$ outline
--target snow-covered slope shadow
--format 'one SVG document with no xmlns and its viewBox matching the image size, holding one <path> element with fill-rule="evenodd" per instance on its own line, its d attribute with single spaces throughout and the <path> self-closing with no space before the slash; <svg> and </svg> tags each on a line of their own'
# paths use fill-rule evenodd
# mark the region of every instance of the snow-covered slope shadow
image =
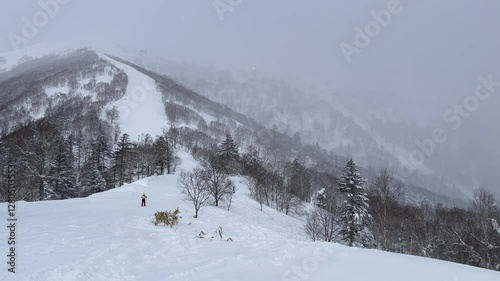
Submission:
<svg viewBox="0 0 500 281">
<path fill-rule="evenodd" d="M 354 249 L 331 243 L 318 243 L 308 242 L 303 232 L 303 221 L 266 208 L 261 212 L 257 203 L 248 197 L 248 190 L 236 177 L 237 192 L 230 211 L 221 208 L 207 207 L 202 208 L 198 219 L 192 218 L 193 210 L 190 202 L 185 201 L 177 186 L 178 175 L 167 175 L 144 179 L 131 184 L 86 198 L 61 201 L 18 202 L 18 266 L 16 274 L 8 273 L 4 262 L 0 271 L 0 280 L 55 280 L 107 280 L 170 280 L 181 281 L 210 280 L 231 281 L 320 280 L 441 281 L 452 280 L 489 281 L 500 280 L 500 273 L 451 263 L 372 250 Z M 156 210 L 172 210 L 179 207 L 182 218 L 178 226 L 171 228 L 153 225 L 151 221 Z M 181 169 L 190 169 L 198 164 L 192 157 L 184 153 L 179 153 L 183 161 Z M 224 239 L 210 238 L 218 227 L 223 227 Z M 140 197 L 144 191 L 148 197 L 148 207 L 140 207 Z M 204 239 L 196 238 L 201 231 L 208 233 Z M 8 243 L 2 243 L 0 251 L 4 254 Z M 7 204 L 1 203 L 0 209 L 7 210 Z M 230 236 L 234 242 L 225 242 Z"/>
</svg>

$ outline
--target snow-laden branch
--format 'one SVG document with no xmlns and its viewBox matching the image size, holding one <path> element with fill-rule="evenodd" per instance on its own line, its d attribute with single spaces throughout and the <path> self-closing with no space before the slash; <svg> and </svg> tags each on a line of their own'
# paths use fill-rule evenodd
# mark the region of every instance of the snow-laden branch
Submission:
<svg viewBox="0 0 500 281">
<path fill-rule="evenodd" d="M 500 234 L 500 227 L 498 223 L 495 219 L 492 219 L 492 224 L 494 229 Z"/>
</svg>

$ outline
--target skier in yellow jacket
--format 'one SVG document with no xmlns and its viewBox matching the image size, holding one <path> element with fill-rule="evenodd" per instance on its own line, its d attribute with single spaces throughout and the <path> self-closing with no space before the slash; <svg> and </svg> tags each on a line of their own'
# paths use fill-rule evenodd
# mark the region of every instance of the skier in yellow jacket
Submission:
<svg viewBox="0 0 500 281">
<path fill-rule="evenodd" d="M 141 206 L 146 206 L 146 199 L 147 197 L 144 192 L 143 195 L 141 197 L 142 201 Z"/>
</svg>

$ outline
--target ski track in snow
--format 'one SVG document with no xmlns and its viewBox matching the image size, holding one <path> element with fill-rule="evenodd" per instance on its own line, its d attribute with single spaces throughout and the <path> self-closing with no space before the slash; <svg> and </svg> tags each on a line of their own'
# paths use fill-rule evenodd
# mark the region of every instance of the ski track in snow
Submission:
<svg viewBox="0 0 500 281">
<path fill-rule="evenodd" d="M 119 123 L 122 135 L 124 133 L 129 134 L 132 141 L 137 141 L 139 135 L 148 133 L 153 137 L 158 135 L 162 135 L 162 128 L 167 127 L 168 121 L 162 99 L 162 93 L 156 89 L 156 85 L 153 79 L 141 73 L 132 67 L 112 59 L 104 55 L 98 54 L 103 58 L 115 65 L 116 67 L 125 71 L 128 77 L 128 83 L 125 95 L 119 100 L 107 106 L 109 108 L 116 106 L 119 111 Z"/>
<path fill-rule="evenodd" d="M 487 281 L 500 280 L 500 273 L 446 262 L 369 250 L 350 248 L 332 243 L 309 243 L 303 232 L 303 221 L 265 207 L 261 213 L 258 203 L 249 198 L 248 189 L 236 177 L 237 192 L 230 211 L 214 207 L 202 207 L 199 219 L 192 218 L 193 210 L 190 202 L 185 201 L 177 186 L 178 175 L 166 175 L 143 179 L 131 184 L 84 198 L 60 201 L 18 202 L 17 273 L 8 273 L 5 261 L 0 267 L 0 280 L 44 281 L 115 280 L 125 281 L 146 280 L 205 281 L 308 280 L 319 281 L 323 280 L 438 281 L 454 280 Z M 156 210 L 173 210 L 178 207 L 182 217 L 178 226 L 172 228 L 153 225 L 151 221 Z M 186 153 L 180 152 L 183 163 L 181 169 L 190 169 L 197 165 L 196 161 Z M 224 240 L 211 237 L 219 225 L 224 230 Z M 144 191 L 148 197 L 148 207 L 140 207 L 140 196 Z M 203 230 L 207 235 L 202 239 L 196 237 Z M 1 252 L 5 254 L 7 243 L 2 243 Z M 1 203 L 0 209 L 7 210 L 7 204 Z M 0 233 L 4 238 L 7 233 L 3 229 Z M 225 242 L 230 236 L 235 242 Z"/>
</svg>

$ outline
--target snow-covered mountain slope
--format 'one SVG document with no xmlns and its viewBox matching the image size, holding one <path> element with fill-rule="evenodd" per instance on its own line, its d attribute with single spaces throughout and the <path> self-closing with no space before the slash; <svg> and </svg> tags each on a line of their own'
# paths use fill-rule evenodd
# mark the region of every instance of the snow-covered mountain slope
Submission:
<svg viewBox="0 0 500 281">
<path fill-rule="evenodd" d="M 109 103 L 119 99 L 125 94 L 127 83 L 127 75 L 122 71 L 90 50 L 80 48 L 80 50 L 56 55 L 52 55 L 24 62 L 5 73 L 0 75 L 0 137 L 8 134 L 20 127 L 32 121 L 36 121 L 47 116 L 62 116 L 66 121 L 66 127 L 74 129 L 76 124 L 71 124 L 71 122 L 102 110 L 103 103 Z"/>
<path fill-rule="evenodd" d="M 90 142 L 104 131 L 110 131 L 110 141 L 115 143 L 121 134 L 129 134 L 132 141 L 137 141 L 140 135 L 148 134 L 153 138 L 173 124 L 180 128 L 185 127 L 198 130 L 218 140 L 224 137 L 226 132 L 231 131 L 242 149 L 251 145 L 262 144 L 277 159 L 281 157 L 292 157 L 298 153 L 309 156 L 313 153 L 315 158 L 310 160 L 312 164 L 322 162 L 327 167 L 337 168 L 335 161 L 344 161 L 337 157 L 343 151 L 335 148 L 334 155 L 307 152 L 298 139 L 289 137 L 277 131 L 283 131 L 292 136 L 296 126 L 290 126 L 285 130 L 272 131 L 264 129 L 277 118 L 283 122 L 293 123 L 297 120 L 280 103 L 280 99 L 285 99 L 289 87 L 276 85 L 272 82 L 266 84 L 264 92 L 276 86 L 278 93 L 271 102 L 260 102 L 259 106 L 263 109 L 276 106 L 278 115 L 260 114 L 253 100 L 254 92 L 251 88 L 241 92 L 240 102 L 235 104 L 236 99 L 227 100 L 229 106 L 216 102 L 191 89 L 198 87 L 196 81 L 188 85 L 182 85 L 168 76 L 157 74 L 161 69 L 152 68 L 147 69 L 112 55 L 105 55 L 89 49 L 77 49 L 73 51 L 50 52 L 52 55 L 23 62 L 4 73 L 0 73 L 0 138 L 28 124 L 50 117 L 51 121 L 64 136 L 82 136 L 89 141 L 82 144 L 82 148 L 90 147 Z M 319 119 L 334 122 L 332 136 L 326 127 L 310 124 L 311 119 L 307 116 L 305 127 L 309 127 L 308 135 L 312 137 L 319 133 L 327 136 L 333 140 L 344 140 L 334 132 L 356 135 L 356 127 L 343 115 L 322 114 L 329 110 L 318 100 L 312 99 L 306 103 L 317 108 L 310 114 L 320 114 Z M 233 110 L 232 106 L 251 113 L 256 117 L 262 119 L 262 124 L 244 114 Z M 300 98 L 300 93 L 293 92 L 287 100 L 291 102 Z M 245 86 L 249 81 L 244 77 L 237 78 Z M 364 167 L 377 167 L 376 163 L 369 161 L 370 165 Z M 372 154 L 372 149 L 357 149 Z M 42 48 L 38 53 L 48 52 L 49 48 Z M 370 178 L 374 174 L 373 170 L 365 175 Z M 242 105 L 250 103 L 250 111 Z M 263 93 L 260 88 L 255 90 L 256 93 Z M 421 184 L 428 189 L 434 187 Z"/>
<path fill-rule="evenodd" d="M 137 140 L 140 134 L 149 134 L 153 136 L 162 135 L 162 128 L 166 127 L 168 123 L 167 117 L 162 99 L 162 93 L 158 91 L 154 80 L 133 68 L 129 66 L 101 54 L 100 57 L 104 58 L 126 73 L 128 77 L 128 84 L 126 90 L 125 95 L 118 100 L 106 106 L 109 109 L 116 107 L 119 114 L 119 124 L 122 132 L 129 134 L 132 140 Z"/>
<path fill-rule="evenodd" d="M 59 52 L 39 47 L 32 53 L 40 55 L 19 63 L 12 63 L 8 71 L 0 75 L 0 137 L 4 136 L 27 123 L 39 120 L 61 110 L 67 104 L 76 100 L 83 105 L 78 108 L 80 112 L 72 111 L 71 115 L 80 116 L 85 115 L 89 112 L 98 112 L 98 118 L 103 120 L 108 119 L 110 126 L 116 126 L 116 134 L 125 133 L 130 134 L 131 140 L 136 141 L 140 134 L 161 135 L 163 128 L 168 127 L 168 120 L 165 107 L 166 102 L 177 104 L 167 92 L 160 92 L 154 79 L 130 66 L 105 55 L 88 49 L 68 50 Z M 205 112 L 200 112 L 200 117 L 208 123 L 219 119 Z M 23 50 L 19 52 L 31 54 L 30 50 Z M 15 57 L 18 53 L 9 53 L 9 57 Z M 68 115 L 63 118 L 73 120 Z M 177 125 L 190 125 L 181 123 Z"/>
<path fill-rule="evenodd" d="M 386 100 L 374 102 L 376 94 L 368 98 L 364 97 L 362 106 L 350 100 L 356 100 L 359 95 L 350 95 L 346 93 L 335 93 L 329 89 L 305 83 L 279 80 L 264 76 L 256 72 L 234 71 L 226 71 L 192 65 L 151 56 L 147 52 L 126 49 L 118 51 L 119 56 L 138 65 L 169 76 L 210 99 L 227 105 L 231 108 L 252 118 L 269 128 L 273 128 L 306 144 L 318 144 L 324 148 L 333 150 L 337 155 L 354 158 L 357 162 L 366 167 L 370 166 L 375 170 L 389 166 L 396 175 L 408 185 L 420 186 L 437 193 L 462 199 L 467 198 L 466 192 L 455 187 L 457 183 L 464 182 L 457 171 L 464 168 L 441 170 L 447 156 L 436 153 L 435 158 L 426 157 L 425 162 L 415 165 L 410 160 L 411 153 L 418 149 L 415 145 L 415 140 L 422 140 L 430 136 L 428 128 L 421 128 L 417 123 L 395 119 L 394 115 L 404 111 L 404 106 L 395 111 L 387 105 Z"/>
<path fill-rule="evenodd" d="M 27 61 L 43 57 L 49 55 L 54 54 L 59 55 L 73 51 L 78 49 L 73 43 L 65 42 L 64 43 L 44 44 L 36 44 L 29 47 L 10 52 L 0 53 L 0 72 L 7 71 L 12 68 Z"/>
<path fill-rule="evenodd" d="M 332 110 L 327 104 L 316 98 L 307 99 L 300 91 L 282 83 L 262 78 L 253 80 L 242 74 L 229 79 L 227 83 L 217 80 L 227 76 L 217 72 L 209 73 L 199 81 L 186 70 L 184 75 L 177 74 L 184 84 L 180 84 L 169 76 L 158 75 L 163 69 L 162 61 L 158 59 L 158 67 L 141 68 L 140 65 L 148 65 L 148 61 L 133 59 L 138 65 L 114 56 L 96 52 L 90 49 L 40 47 L 19 51 L 29 54 L 52 54 L 23 62 L 5 72 L 0 74 L 0 138 L 29 123 L 50 116 L 63 120 L 58 127 L 66 135 L 85 135 L 89 138 L 95 138 L 101 128 L 111 127 L 113 142 L 117 141 L 119 134 L 128 133 L 132 141 L 137 141 L 140 135 L 149 134 L 154 138 L 171 125 L 200 130 L 220 140 L 229 129 L 233 132 L 241 148 L 258 143 L 267 144 L 270 151 L 278 155 L 285 155 L 281 149 L 285 146 L 287 151 L 304 151 L 295 144 L 312 142 L 320 135 L 334 142 L 339 142 L 333 152 L 338 156 L 343 154 L 345 148 L 353 152 L 371 155 L 364 166 L 373 168 L 366 176 L 371 178 L 380 163 L 386 161 L 397 163 L 397 159 L 379 155 L 380 147 L 393 150 L 399 154 L 404 153 L 398 146 L 382 145 L 384 140 L 369 145 L 365 142 L 371 139 L 369 125 L 368 129 L 347 117 L 348 113 L 341 110 Z M 456 193 L 444 192 L 437 182 L 413 173 L 418 186 L 446 196 Z M 292 139 L 284 135 L 278 136 L 265 128 L 277 123 L 277 130 L 292 136 L 297 130 L 299 138 Z M 298 104 L 315 109 L 306 114 L 294 114 L 292 109 Z M 425 198 L 441 202 L 441 198 L 426 195 Z M 328 163 L 337 161 L 332 157 L 325 156 Z M 217 88 L 205 87 L 211 80 Z M 127 53 L 114 50 L 112 54 L 116 52 L 126 57 Z M 324 149 L 328 143 L 320 143 Z M 266 100 L 266 94 L 272 99 Z"/>
<path fill-rule="evenodd" d="M 30 203 L 18 202 L 17 208 L 18 220 L 17 247 L 18 263 L 15 275 L 7 271 L 5 262 L 0 268 L 0 280 L 74 281 L 83 280 L 104 281 L 161 280 L 189 281 L 204 280 L 234 281 L 277 280 L 295 280 L 410 281 L 452 281 L 456 280 L 473 281 L 491 281 L 500 279 L 500 273 L 441 261 L 348 247 L 330 243 L 308 242 L 303 231 L 303 219 L 287 216 L 267 207 L 260 211 L 258 203 L 250 199 L 247 188 L 236 177 L 237 191 L 230 210 L 213 207 L 202 207 L 199 219 L 192 218 L 193 208 L 184 198 L 177 186 L 178 175 L 169 175 L 149 178 L 82 199 Z M 151 223 L 155 210 L 172 210 L 179 207 L 182 218 L 175 228 L 155 226 Z M 182 169 L 190 169 L 198 165 L 192 157 L 182 153 Z M 218 227 L 222 227 L 224 240 L 210 237 Z M 148 207 L 140 207 L 140 197 L 143 192 L 148 196 Z M 196 238 L 201 231 L 208 233 L 205 239 Z M 2 242 L 1 251 L 5 253 L 7 244 Z M 0 209 L 7 209 L 7 204 L 1 203 Z M 232 242 L 224 241 L 230 237 Z"/>
</svg>

